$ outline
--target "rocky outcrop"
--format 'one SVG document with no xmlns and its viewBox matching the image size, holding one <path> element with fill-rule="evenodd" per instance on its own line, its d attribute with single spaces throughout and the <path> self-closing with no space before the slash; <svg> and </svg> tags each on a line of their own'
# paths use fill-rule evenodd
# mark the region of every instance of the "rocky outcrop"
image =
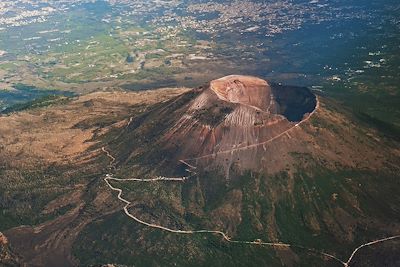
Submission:
<svg viewBox="0 0 400 267">
<path fill-rule="evenodd" d="M 9 243 L 7 238 L 4 234 L 0 232 L 0 266 L 6 266 L 10 267 L 15 266 L 20 266 L 19 261 L 16 256 L 12 253 L 9 247 Z"/>
</svg>

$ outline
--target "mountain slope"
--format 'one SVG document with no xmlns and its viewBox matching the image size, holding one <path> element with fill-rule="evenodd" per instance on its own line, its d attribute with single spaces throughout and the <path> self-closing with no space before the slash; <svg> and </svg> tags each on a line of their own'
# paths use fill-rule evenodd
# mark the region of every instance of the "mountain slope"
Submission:
<svg viewBox="0 0 400 267">
<path fill-rule="evenodd" d="M 230 76 L 226 79 L 240 83 L 240 79 L 255 79 L 258 83 L 259 91 L 267 91 L 264 102 L 258 101 L 261 93 L 253 91 L 255 101 L 261 103 L 249 103 L 249 96 L 238 96 L 246 99 L 246 103 L 236 100 L 227 100 L 219 91 L 222 89 L 213 89 L 215 81 L 209 86 L 191 91 L 169 102 L 154 106 L 151 111 L 132 118 L 131 124 L 109 145 L 114 148 L 119 163 L 126 163 L 137 160 L 147 162 L 153 166 L 160 164 L 175 168 L 181 159 L 195 166 L 199 165 L 206 169 L 223 167 L 224 171 L 236 167 L 241 171 L 250 170 L 270 174 L 274 174 L 298 164 L 297 154 L 306 154 L 319 164 L 331 167 L 340 166 L 344 167 L 377 170 L 394 167 L 398 151 L 382 144 L 373 129 L 360 127 L 352 116 L 331 101 L 317 98 L 305 88 L 271 85 L 257 78 L 242 76 Z M 286 116 L 291 113 L 296 120 L 289 120 Z"/>
<path fill-rule="evenodd" d="M 184 230 L 206 229 L 225 232 L 235 240 L 257 240 L 282 242 L 328 252 L 344 260 L 358 244 L 382 237 L 397 235 L 400 231 L 399 210 L 400 199 L 396 193 L 400 186 L 398 177 L 399 161 L 398 144 L 386 138 L 373 129 L 362 125 L 344 108 L 330 100 L 314 96 L 306 88 L 290 87 L 272 84 L 253 77 L 237 76 L 228 76 L 182 95 L 168 102 L 155 105 L 148 111 L 133 117 L 129 126 L 107 145 L 116 161 L 116 178 L 150 179 L 157 177 L 190 177 L 182 184 L 163 181 L 147 184 L 124 181 L 113 181 L 113 186 L 122 188 L 124 197 L 132 202 L 127 211 L 144 221 L 171 229 Z M 304 253 L 309 256 L 309 251 L 277 250 L 275 256 L 285 265 L 309 265 L 314 260 L 304 260 Z M 192 241 L 196 257 L 208 258 L 201 241 Z M 149 244 L 163 242 L 152 238 L 150 233 L 142 236 Z M 242 264 L 241 258 L 233 257 L 229 263 Z M 151 252 L 162 260 L 164 253 Z M 181 248 L 186 245 L 177 243 L 170 246 Z M 182 259 L 181 263 L 190 264 L 190 260 Z"/>
<path fill-rule="evenodd" d="M 26 111 L 1 118 L 0 134 L 4 144 L 0 152 L 1 225 L 12 249 L 30 266 L 96 266 L 109 263 L 133 266 L 343 266 L 357 246 L 400 234 L 400 216 L 399 143 L 371 126 L 367 120 L 361 121 L 344 107 L 330 99 L 315 95 L 306 88 L 279 85 L 247 76 L 229 76 L 192 90 L 163 90 L 132 93 L 98 93 L 80 97 L 55 106 Z M 361 248 L 351 259 L 350 266 L 378 266 L 379 261 L 389 266 L 397 266 L 399 241 L 394 239 Z"/>
</svg>

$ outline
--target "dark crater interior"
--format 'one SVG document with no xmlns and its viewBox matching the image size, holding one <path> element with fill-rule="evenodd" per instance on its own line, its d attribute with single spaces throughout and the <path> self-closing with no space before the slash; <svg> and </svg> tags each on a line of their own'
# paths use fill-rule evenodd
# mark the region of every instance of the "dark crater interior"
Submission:
<svg viewBox="0 0 400 267">
<path fill-rule="evenodd" d="M 278 113 L 283 115 L 290 121 L 294 122 L 301 121 L 306 113 L 311 113 L 316 107 L 317 101 L 316 97 L 308 88 L 304 87 L 288 86 L 276 84 L 271 84 L 272 92 L 276 101 L 279 105 Z"/>
</svg>

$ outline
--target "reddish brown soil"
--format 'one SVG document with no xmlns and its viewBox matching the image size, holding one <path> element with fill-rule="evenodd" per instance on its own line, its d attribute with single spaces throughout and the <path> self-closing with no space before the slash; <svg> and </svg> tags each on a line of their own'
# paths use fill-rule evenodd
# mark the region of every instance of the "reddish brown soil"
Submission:
<svg viewBox="0 0 400 267">
<path fill-rule="evenodd" d="M 261 109 L 259 110 L 267 111 L 272 97 L 271 88 L 267 81 L 255 77 L 247 76 L 235 75 L 231 75 L 215 80 L 210 83 L 210 89 L 217 94 L 218 97 L 222 100 L 233 103 L 238 103 L 244 105 L 252 106 Z"/>
<path fill-rule="evenodd" d="M 35 184 L 32 190 L 42 190 L 42 194 L 54 194 L 60 189 L 58 183 L 64 183 L 63 179 L 71 179 L 69 188 L 64 188 L 67 193 L 59 196 L 45 205 L 40 213 L 44 215 L 51 214 L 67 205 L 73 207 L 66 213 L 34 226 L 21 226 L 4 231 L 8 238 L 0 234 L 0 245 L 9 242 L 14 251 L 22 256 L 22 261 L 30 266 L 77 266 L 78 262 L 71 255 L 72 245 L 82 229 L 88 224 L 106 215 L 120 210 L 119 202 L 115 201 L 110 191 L 105 189 L 101 173 L 97 178 L 89 180 L 82 179 L 78 182 L 73 181 L 83 175 L 79 170 L 86 169 L 95 174 L 107 171 L 108 160 L 96 146 L 103 135 L 114 129 L 124 129 L 127 125 L 133 110 L 139 110 L 144 107 L 165 101 L 175 96 L 187 91 L 187 89 L 160 89 L 162 90 L 132 93 L 112 92 L 105 92 L 89 94 L 62 105 L 26 111 L 6 116 L 0 117 L 0 165 L 6 167 L 9 175 L 0 175 L 1 182 L 8 185 L 9 191 L 24 190 L 30 190 L 19 187 L 25 184 L 19 184 L 19 172 L 29 172 L 38 169 L 45 169 L 51 166 L 66 171 L 54 178 L 55 184 L 47 184 L 45 189 Z M 72 177 L 68 177 L 67 173 L 75 173 Z M 103 185 L 105 190 L 99 190 Z"/>
<path fill-rule="evenodd" d="M 94 157 L 105 157 L 97 164 L 106 166 L 110 162 L 100 149 L 89 150 L 111 131 L 116 130 L 109 136 L 119 141 L 132 158 L 141 160 L 152 153 L 157 161 L 151 162 L 151 171 L 156 175 L 164 175 L 165 169 L 156 169 L 166 160 L 175 163 L 168 168 L 174 169 L 181 159 L 201 169 L 218 169 L 225 174 L 228 182 L 234 172 L 250 170 L 268 175 L 284 171 L 290 172 L 300 165 L 304 168 L 316 162 L 328 168 L 346 167 L 373 170 L 381 170 L 390 164 L 391 157 L 400 155 L 399 149 L 382 145 L 381 137 L 375 130 L 359 126 L 346 112 L 334 110 L 329 100 L 320 99 L 320 105 L 310 116 L 306 114 L 302 123 L 289 121 L 272 107 L 277 106 L 268 83 L 253 77 L 232 76 L 211 82 L 211 86 L 195 92 L 182 89 L 161 90 L 138 93 L 96 93 L 81 97 L 65 105 L 23 112 L 6 117 L 0 117 L 0 164 L 16 171 L 51 165 L 73 167 L 85 164 Z M 44 215 L 71 203 L 74 207 L 65 214 L 36 226 L 17 227 L 6 232 L 11 244 L 26 261 L 36 266 L 69 266 L 78 264 L 71 255 L 71 247 L 77 235 L 88 224 L 121 207 L 103 183 L 102 177 L 98 177 L 98 183 L 73 184 L 70 192 L 51 201 L 42 209 Z M 215 213 L 216 222 L 234 233 L 242 218 L 240 203 L 243 195 L 239 191 L 232 193 Z M 293 189 L 293 180 L 289 179 L 287 185 L 269 191 L 273 203 Z M 278 229 L 272 213 L 265 224 L 272 241 L 277 235 Z M 337 218 L 350 222 L 344 226 L 350 231 L 355 227 L 342 210 L 336 210 Z M 317 232 L 320 227 L 315 220 L 310 219 L 310 223 Z M 119 154 L 122 149 L 115 149 L 112 153 L 118 159 L 123 158 Z M 3 176 L 2 182 L 13 183 L 14 179 Z M 94 198 L 86 202 L 87 192 L 91 192 Z M 180 101 L 184 103 L 177 108 L 173 104 Z M 260 221 L 260 230 L 265 227 Z M 134 121 L 130 127 L 131 117 Z"/>
<path fill-rule="evenodd" d="M 304 114 L 302 122 L 291 122 L 284 116 L 277 113 L 279 106 L 275 100 L 268 82 L 252 77 L 234 75 L 212 81 L 208 87 L 181 109 L 183 115 L 175 121 L 164 135 L 159 137 L 169 151 L 178 151 L 171 154 L 175 157 L 172 161 L 184 160 L 190 164 L 207 169 L 214 168 L 224 172 L 228 181 L 233 168 L 240 172 L 246 170 L 260 171 L 270 174 L 274 174 L 284 170 L 289 171 L 294 170 L 299 163 L 298 155 L 302 155 L 301 164 L 307 166 L 307 157 L 312 158 L 324 166 L 334 168 L 341 166 L 353 168 L 357 167 L 379 169 L 385 165 L 375 148 L 381 140 L 370 137 L 376 135 L 373 130 L 369 129 L 362 130 L 343 113 L 330 110 L 325 108 L 325 99 L 318 100 L 314 112 Z M 359 138 L 364 138 L 368 135 L 365 141 L 359 142 Z"/>
<path fill-rule="evenodd" d="M 8 238 L 7 240 L 6 236 L 4 236 L 0 231 L 0 245 L 7 245 L 8 243 Z"/>
</svg>

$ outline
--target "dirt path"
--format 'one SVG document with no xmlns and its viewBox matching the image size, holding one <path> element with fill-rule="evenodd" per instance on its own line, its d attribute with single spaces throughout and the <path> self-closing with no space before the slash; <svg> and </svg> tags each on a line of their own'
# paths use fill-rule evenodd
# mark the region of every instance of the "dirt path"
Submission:
<svg viewBox="0 0 400 267">
<path fill-rule="evenodd" d="M 228 150 L 221 151 L 214 153 L 209 154 L 198 157 L 187 159 L 184 160 L 186 161 L 196 160 L 203 159 L 213 157 L 217 156 L 216 155 L 232 153 L 233 152 L 241 151 L 260 146 L 268 144 L 283 136 L 287 134 L 294 129 L 300 127 L 306 122 L 316 113 L 319 108 L 320 104 L 318 97 L 317 95 L 316 97 L 316 101 L 317 101 L 315 109 L 304 119 L 291 127 L 283 132 L 279 134 L 268 140 L 258 143 L 245 146 L 237 148 L 233 148 Z M 252 107 L 255 108 L 257 107 Z"/>
<path fill-rule="evenodd" d="M 126 215 L 140 224 L 153 228 L 177 234 L 213 234 L 221 236 L 226 241 L 230 243 L 254 245 L 287 248 L 297 248 L 322 256 L 332 259 L 339 263 L 345 267 L 348 267 L 356 253 L 362 248 L 387 241 L 400 238 L 400 235 L 393 236 L 369 242 L 361 245 L 354 250 L 346 262 L 331 254 L 311 248 L 304 247 L 304 246 L 279 242 L 264 242 L 260 240 L 252 241 L 233 240 L 225 233 L 221 231 L 211 230 L 189 230 L 173 229 L 144 221 L 129 212 L 129 207 L 132 203 L 123 197 L 123 190 L 112 185 L 109 181 L 124 182 L 130 181 L 141 182 L 158 182 L 162 181 L 177 182 L 184 182 L 197 174 L 195 171 L 196 167 L 188 163 L 186 161 L 208 158 L 219 154 L 230 153 L 247 149 L 267 144 L 287 134 L 292 130 L 299 127 L 311 118 L 319 108 L 320 103 L 318 97 L 316 107 L 313 112 L 300 122 L 269 140 L 260 143 L 249 145 L 244 147 L 236 148 L 211 154 L 205 155 L 195 158 L 179 160 L 189 168 L 185 170 L 192 175 L 181 177 L 175 177 L 175 178 L 159 176 L 151 179 L 144 179 L 132 178 L 126 179 L 114 178 L 111 174 L 107 174 L 104 179 L 109 188 L 119 193 L 117 194 L 118 199 L 125 204 L 123 209 Z M 103 146 L 102 150 L 110 159 L 110 169 L 113 169 L 116 160 Z M 253 108 L 259 109 L 258 108 L 251 106 Z"/>
<path fill-rule="evenodd" d="M 396 236 L 387 237 L 387 238 L 380 239 L 363 244 L 358 247 L 354 250 L 349 258 L 345 264 L 344 262 L 344 266 L 347 267 L 348 267 L 351 261 L 357 252 L 361 249 L 365 247 L 373 245 L 387 241 L 396 239 L 400 238 L 400 235 L 396 235 Z"/>
<path fill-rule="evenodd" d="M 348 267 L 355 254 L 362 248 L 387 241 L 400 238 L 400 235 L 393 236 L 369 242 L 361 245 L 354 250 L 348 260 L 345 262 L 334 255 L 321 251 L 312 248 L 308 248 L 300 245 L 291 244 L 279 242 L 264 242 L 260 240 L 252 241 L 233 240 L 225 233 L 221 231 L 211 230 L 189 230 L 173 229 L 144 221 L 129 212 L 130 201 L 122 197 L 123 190 L 112 185 L 110 181 L 124 182 L 128 181 L 143 182 L 158 182 L 162 181 L 177 182 L 184 182 L 196 175 L 196 172 L 189 169 L 196 169 L 196 167 L 185 162 L 185 160 L 180 160 L 180 162 L 188 166 L 187 172 L 192 174 L 189 176 L 172 178 L 160 176 L 150 179 L 146 179 L 130 178 L 126 179 L 114 178 L 112 174 L 107 174 L 104 179 L 109 188 L 118 193 L 117 197 L 122 202 L 126 204 L 123 209 L 126 215 L 137 222 L 145 226 L 177 234 L 212 234 L 219 235 L 226 241 L 230 243 L 254 245 L 275 247 L 282 248 L 296 248 L 305 250 L 314 254 L 331 258 L 345 267 Z M 110 159 L 110 169 L 112 169 L 116 159 L 103 147 L 102 150 Z"/>
<path fill-rule="evenodd" d="M 230 243 L 254 245 L 275 247 L 286 248 L 298 248 L 306 250 L 313 253 L 328 257 L 339 262 L 344 265 L 346 264 L 335 256 L 330 254 L 301 246 L 288 244 L 279 242 L 264 242 L 260 240 L 253 241 L 249 241 L 233 240 L 225 233 L 221 231 L 213 230 L 187 230 L 173 229 L 144 221 L 129 212 L 130 201 L 122 197 L 123 190 L 119 188 L 113 186 L 109 181 L 117 181 L 121 182 L 128 181 L 149 182 L 166 181 L 182 182 L 186 181 L 190 177 L 174 178 L 159 177 L 152 179 L 137 179 L 133 178 L 129 179 L 125 179 L 113 178 L 111 174 L 107 174 L 104 180 L 110 189 L 119 193 L 117 196 L 119 200 L 125 204 L 123 209 L 126 215 L 134 220 L 139 223 L 148 227 L 154 228 L 173 233 L 178 234 L 213 234 L 221 236 L 224 240 Z"/>
</svg>

